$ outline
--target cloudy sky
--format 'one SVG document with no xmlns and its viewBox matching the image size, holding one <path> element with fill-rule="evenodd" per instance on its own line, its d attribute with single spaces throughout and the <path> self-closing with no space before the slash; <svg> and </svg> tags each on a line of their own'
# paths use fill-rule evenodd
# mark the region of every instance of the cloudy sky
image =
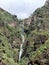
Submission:
<svg viewBox="0 0 49 65">
<path fill-rule="evenodd" d="M 30 15 L 30 14 L 34 12 L 35 10 L 36 9 L 44 5 L 44 4 L 46 0 L 0 0 L 0 7 L 13 14 L 17 15 L 18 18 L 23 18 L 21 19 L 26 18 Z"/>
</svg>

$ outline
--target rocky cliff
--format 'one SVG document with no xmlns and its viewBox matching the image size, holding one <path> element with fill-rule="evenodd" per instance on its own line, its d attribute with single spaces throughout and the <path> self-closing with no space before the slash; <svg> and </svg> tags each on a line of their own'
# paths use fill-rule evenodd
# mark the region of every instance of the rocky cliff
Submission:
<svg viewBox="0 0 49 65">
<path fill-rule="evenodd" d="M 30 14 L 30 17 L 26 19 L 20 20 L 18 19 L 16 15 L 13 15 L 4 10 L 0 8 L 0 65 L 49 65 L 49 0 L 47 0 L 44 6 L 40 8 L 39 8 L 36 10 L 35 11 L 31 16 Z M 21 61 L 19 63 L 18 60 L 20 48 L 21 43 L 22 45 L 22 39 L 20 33 L 21 35 L 20 29 L 21 29 L 20 25 L 23 21 L 24 23 L 24 28 L 23 28 L 24 30 L 24 34 L 23 34 L 25 38 L 25 40 L 23 46 L 23 52 L 21 57 Z"/>
</svg>

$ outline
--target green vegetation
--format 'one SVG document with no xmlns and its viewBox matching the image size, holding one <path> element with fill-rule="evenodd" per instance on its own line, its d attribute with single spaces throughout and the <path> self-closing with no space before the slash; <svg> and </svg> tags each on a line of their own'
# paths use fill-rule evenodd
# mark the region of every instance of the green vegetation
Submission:
<svg viewBox="0 0 49 65">
<path fill-rule="evenodd" d="M 37 9 L 29 18 L 22 20 L 18 20 L 17 16 L 15 15 L 13 15 L 0 8 L 0 63 L 2 63 L 2 65 L 30 65 L 28 64 L 37 65 L 49 65 L 49 12 L 48 5 L 46 8 L 45 4 L 43 7 Z M 20 26 L 24 21 L 24 33 L 25 41 L 23 47 L 23 51 L 20 63 L 18 60 L 19 60 L 19 54 L 20 46 L 22 42 L 22 39 L 20 33 L 21 35 L 21 27 Z"/>
</svg>

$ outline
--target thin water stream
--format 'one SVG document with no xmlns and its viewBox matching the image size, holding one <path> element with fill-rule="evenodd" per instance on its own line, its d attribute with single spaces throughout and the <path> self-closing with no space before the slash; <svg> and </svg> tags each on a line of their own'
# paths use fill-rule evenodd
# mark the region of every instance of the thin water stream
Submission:
<svg viewBox="0 0 49 65">
<path fill-rule="evenodd" d="M 20 33 L 22 41 L 21 45 L 20 46 L 19 57 L 19 62 L 20 62 L 23 51 L 23 45 L 25 40 L 24 35 L 24 23 L 25 22 L 21 23 L 20 27 L 21 27 Z"/>
</svg>

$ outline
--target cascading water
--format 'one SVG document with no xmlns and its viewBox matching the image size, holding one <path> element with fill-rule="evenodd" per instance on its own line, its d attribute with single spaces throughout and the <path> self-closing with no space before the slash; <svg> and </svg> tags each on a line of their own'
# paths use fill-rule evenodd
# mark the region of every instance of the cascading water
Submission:
<svg viewBox="0 0 49 65">
<path fill-rule="evenodd" d="M 21 23 L 20 27 L 21 26 L 20 36 L 21 35 L 22 40 L 22 44 L 20 46 L 19 58 L 19 62 L 20 62 L 23 51 L 23 46 L 25 38 L 24 37 L 24 23 L 25 22 Z"/>
</svg>

